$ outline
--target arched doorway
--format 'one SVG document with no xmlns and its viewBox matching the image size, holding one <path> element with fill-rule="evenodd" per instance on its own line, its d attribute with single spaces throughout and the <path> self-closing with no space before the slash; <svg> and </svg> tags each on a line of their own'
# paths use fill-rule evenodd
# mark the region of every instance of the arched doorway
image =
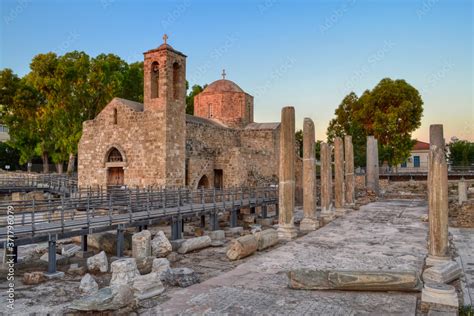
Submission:
<svg viewBox="0 0 474 316">
<path fill-rule="evenodd" d="M 108 166 L 107 169 L 107 186 L 120 186 L 124 185 L 124 170 L 122 165 L 123 163 L 123 156 L 117 148 L 114 147 L 109 150 L 106 161 Z"/>
<path fill-rule="evenodd" d="M 199 181 L 198 184 L 198 189 L 205 188 L 209 188 L 209 181 L 206 175 L 203 175 Z"/>
</svg>

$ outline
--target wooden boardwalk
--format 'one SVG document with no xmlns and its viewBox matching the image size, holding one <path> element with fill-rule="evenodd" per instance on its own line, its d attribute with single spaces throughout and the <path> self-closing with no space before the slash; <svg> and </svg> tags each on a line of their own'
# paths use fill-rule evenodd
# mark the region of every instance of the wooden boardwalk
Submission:
<svg viewBox="0 0 474 316">
<path fill-rule="evenodd" d="M 211 229 L 217 229 L 217 217 L 220 212 L 230 212 L 230 227 L 237 226 L 237 214 L 240 209 L 261 207 L 264 218 L 268 205 L 278 205 L 277 189 L 273 187 L 265 188 L 237 188 L 221 190 L 212 189 L 192 191 L 187 189 L 167 190 L 154 190 L 150 188 L 144 190 L 121 188 L 104 191 L 95 191 L 89 190 L 77 192 L 69 197 L 50 198 L 45 200 L 0 201 L 0 243 L 2 248 L 10 234 L 15 236 L 15 246 L 49 240 L 53 234 L 58 239 L 84 235 L 121 228 L 151 225 L 163 221 L 169 221 L 172 226 L 172 238 L 176 239 L 181 237 L 182 223 L 185 219 L 208 216 Z"/>
</svg>

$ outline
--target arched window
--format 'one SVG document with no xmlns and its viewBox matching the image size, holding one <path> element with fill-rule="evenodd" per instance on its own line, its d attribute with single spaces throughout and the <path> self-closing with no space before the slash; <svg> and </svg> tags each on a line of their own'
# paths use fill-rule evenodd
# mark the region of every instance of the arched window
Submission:
<svg viewBox="0 0 474 316">
<path fill-rule="evenodd" d="M 156 61 L 152 63 L 151 68 L 151 76 L 150 80 L 151 88 L 151 98 L 158 98 L 159 96 L 159 65 Z"/>
<path fill-rule="evenodd" d="M 173 65 L 173 97 L 174 99 L 178 99 L 179 98 L 180 88 L 179 90 L 180 72 L 180 66 L 176 61 Z"/>
<path fill-rule="evenodd" d="M 118 117 L 117 108 L 114 108 L 113 113 L 113 124 L 117 124 L 118 121 Z"/>
<path fill-rule="evenodd" d="M 120 152 L 117 148 L 112 148 L 109 153 L 108 157 L 107 158 L 107 162 L 122 162 L 123 160 L 123 158 Z"/>
</svg>

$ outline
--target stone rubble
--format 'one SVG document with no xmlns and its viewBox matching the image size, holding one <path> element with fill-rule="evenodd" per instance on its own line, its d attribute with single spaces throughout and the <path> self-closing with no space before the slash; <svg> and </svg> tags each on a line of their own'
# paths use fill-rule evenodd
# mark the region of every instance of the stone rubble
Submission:
<svg viewBox="0 0 474 316">
<path fill-rule="evenodd" d="M 135 258 L 142 258 L 147 257 L 151 255 L 151 235 L 150 231 L 146 230 L 143 230 L 143 231 L 133 234 L 132 239 L 132 256 Z"/>
<path fill-rule="evenodd" d="M 163 281 L 165 279 L 165 275 L 170 269 L 170 262 L 165 258 L 156 258 L 153 260 L 152 269 L 152 273 L 156 273 L 159 279 Z"/>
<path fill-rule="evenodd" d="M 167 271 L 164 275 L 164 281 L 169 284 L 175 286 L 183 287 L 188 287 L 194 284 L 199 283 L 199 278 L 197 274 L 191 269 L 187 268 L 175 268 Z"/>
<path fill-rule="evenodd" d="M 23 284 L 28 285 L 33 285 L 41 283 L 45 281 L 46 281 L 46 279 L 43 272 L 31 272 L 29 273 L 25 273 L 22 280 Z"/>
<path fill-rule="evenodd" d="M 115 261 L 111 263 L 111 268 L 112 276 L 110 282 L 110 286 L 125 284 L 130 284 L 136 277 L 140 275 L 137 267 L 135 258 L 123 258 Z"/>
<path fill-rule="evenodd" d="M 79 289 L 82 293 L 89 295 L 94 293 L 98 291 L 98 285 L 94 278 L 88 273 L 81 278 Z"/>
<path fill-rule="evenodd" d="M 138 276 L 134 278 L 132 288 L 134 295 L 138 300 L 142 300 L 150 298 L 158 295 L 164 292 L 165 289 L 157 273 L 152 272 L 148 274 Z"/>
<path fill-rule="evenodd" d="M 99 271 L 103 273 L 107 272 L 108 270 L 108 260 L 105 252 L 101 251 L 100 253 L 94 256 L 87 258 L 87 267 L 88 271 L 92 272 L 96 272 Z"/>
<path fill-rule="evenodd" d="M 151 251 L 152 255 L 156 257 L 161 258 L 165 257 L 173 251 L 172 246 L 170 242 L 166 236 L 165 235 L 163 231 L 158 231 L 158 232 L 151 241 Z"/>
</svg>

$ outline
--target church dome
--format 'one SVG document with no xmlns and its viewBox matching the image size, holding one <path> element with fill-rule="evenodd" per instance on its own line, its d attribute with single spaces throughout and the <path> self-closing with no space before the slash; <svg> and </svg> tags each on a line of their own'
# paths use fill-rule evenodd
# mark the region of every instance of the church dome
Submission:
<svg viewBox="0 0 474 316">
<path fill-rule="evenodd" d="M 215 81 L 207 86 L 204 90 L 203 92 L 215 93 L 230 92 L 244 92 L 237 84 L 232 81 L 224 79 L 220 79 L 220 80 Z"/>
</svg>

